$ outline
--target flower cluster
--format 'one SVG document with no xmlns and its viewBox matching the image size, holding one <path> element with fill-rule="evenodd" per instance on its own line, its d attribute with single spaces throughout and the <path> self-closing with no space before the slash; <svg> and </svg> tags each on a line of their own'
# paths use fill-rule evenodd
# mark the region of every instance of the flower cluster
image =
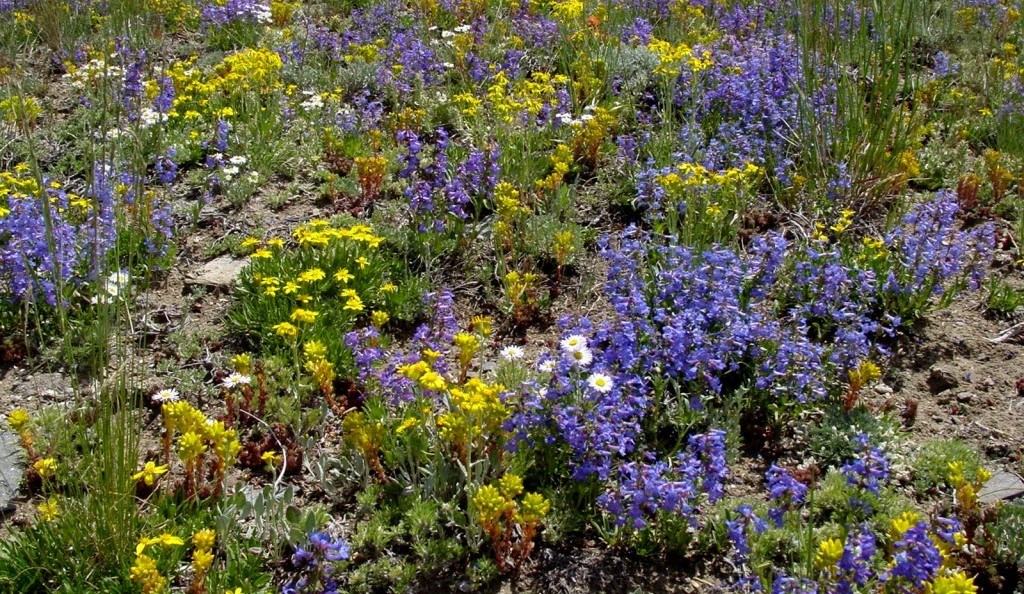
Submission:
<svg viewBox="0 0 1024 594">
<path fill-rule="evenodd" d="M 288 582 L 281 588 L 281 594 L 337 594 L 341 587 L 335 574 L 338 565 L 349 559 L 350 553 L 349 546 L 342 537 L 334 538 L 322 531 L 309 533 L 308 544 L 296 547 L 290 559 L 290 573 L 297 574 L 297 577 L 290 577 Z"/>
</svg>

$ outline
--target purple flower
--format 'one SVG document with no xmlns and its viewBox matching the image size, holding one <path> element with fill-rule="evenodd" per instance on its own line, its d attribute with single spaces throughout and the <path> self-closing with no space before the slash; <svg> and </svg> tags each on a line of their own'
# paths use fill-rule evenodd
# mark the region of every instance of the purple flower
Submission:
<svg viewBox="0 0 1024 594">
<path fill-rule="evenodd" d="M 783 516 L 793 505 L 803 503 L 809 487 L 792 478 L 787 471 L 773 463 L 766 473 L 769 491 L 769 498 L 774 501 L 778 501 L 780 504 L 769 509 L 769 518 L 780 528 L 783 523 Z"/>
<path fill-rule="evenodd" d="M 942 564 L 942 555 L 930 536 L 927 524 L 923 522 L 919 522 L 906 531 L 893 545 L 893 558 L 894 566 L 881 576 L 882 580 L 886 581 L 895 577 L 902 578 L 909 582 L 914 588 L 921 588 L 929 581 L 934 578 Z"/>
</svg>

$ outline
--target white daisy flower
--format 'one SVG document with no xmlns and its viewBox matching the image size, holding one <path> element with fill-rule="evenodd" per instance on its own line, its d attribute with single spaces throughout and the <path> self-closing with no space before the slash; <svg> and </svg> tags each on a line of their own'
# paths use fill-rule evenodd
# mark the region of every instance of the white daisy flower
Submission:
<svg viewBox="0 0 1024 594">
<path fill-rule="evenodd" d="M 586 336 L 575 334 L 567 337 L 560 342 L 561 348 L 567 352 L 573 352 L 587 349 L 588 343 Z"/>
<path fill-rule="evenodd" d="M 523 358 L 525 354 L 522 348 L 514 345 L 510 345 L 503 348 L 500 352 L 500 357 L 506 361 L 515 361 Z"/>
<path fill-rule="evenodd" d="M 241 155 L 232 156 L 229 160 L 229 162 L 235 165 L 244 165 L 248 162 L 247 157 Z"/>
<path fill-rule="evenodd" d="M 169 389 L 162 389 L 153 394 L 152 400 L 157 403 L 164 403 L 175 402 L 180 399 L 180 395 L 177 390 L 168 388 Z"/>
<path fill-rule="evenodd" d="M 586 367 L 593 361 L 593 357 L 591 351 L 585 347 L 580 349 L 568 352 L 567 355 L 571 360 L 582 367 Z"/>
<path fill-rule="evenodd" d="M 556 361 L 550 358 L 545 360 L 538 365 L 538 371 L 542 373 L 552 373 L 554 370 L 556 365 Z"/>
<path fill-rule="evenodd" d="M 594 390 L 601 393 L 607 393 L 613 388 L 614 383 L 611 377 L 606 374 L 600 373 L 594 373 L 587 380 L 588 385 Z"/>
<path fill-rule="evenodd" d="M 251 383 L 251 377 L 235 372 L 225 378 L 222 383 L 222 386 L 227 389 L 232 389 L 243 385 L 247 385 Z"/>
</svg>

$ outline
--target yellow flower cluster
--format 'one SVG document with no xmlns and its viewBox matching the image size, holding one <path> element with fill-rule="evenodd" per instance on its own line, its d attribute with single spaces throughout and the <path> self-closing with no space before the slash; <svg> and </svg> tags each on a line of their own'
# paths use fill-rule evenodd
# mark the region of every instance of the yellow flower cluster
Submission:
<svg viewBox="0 0 1024 594">
<path fill-rule="evenodd" d="M 842 540 L 835 538 L 830 538 L 819 543 L 815 556 L 815 563 L 818 567 L 823 569 L 833 567 L 840 559 L 842 555 L 844 546 Z"/>
<path fill-rule="evenodd" d="M 200 411 L 184 401 L 164 403 L 162 407 L 162 415 L 165 429 L 163 439 L 165 456 L 169 456 L 171 444 L 175 434 L 179 432 L 177 454 L 185 466 L 187 482 L 192 483 L 200 477 L 204 454 L 212 448 L 215 458 L 213 463 L 219 492 L 225 471 L 228 467 L 233 466 L 241 449 L 236 430 L 228 428 L 223 421 L 209 419 Z"/>
<path fill-rule="evenodd" d="M 849 383 L 852 390 L 858 391 L 863 387 L 873 381 L 878 380 L 881 376 L 881 371 L 877 364 L 865 359 L 856 369 L 849 371 Z"/>
<path fill-rule="evenodd" d="M 248 48 L 226 57 L 215 68 L 217 75 L 213 82 L 217 88 L 231 94 L 252 90 L 260 92 L 267 92 L 281 86 L 280 79 L 280 72 L 283 67 L 283 62 L 281 58 L 276 52 L 263 48 Z"/>
<path fill-rule="evenodd" d="M 593 110 L 590 118 L 574 124 L 573 151 L 575 158 L 592 169 L 596 169 L 599 152 L 602 145 L 615 126 L 617 121 L 615 115 L 610 111 L 602 107 L 598 107 Z"/>
<path fill-rule="evenodd" d="M 542 495 L 535 493 L 526 493 L 519 502 L 514 501 L 524 492 L 523 481 L 518 475 L 506 474 L 494 484 L 481 486 L 472 499 L 472 506 L 476 510 L 478 521 L 485 528 L 502 520 L 503 517 L 524 525 L 536 526 L 550 512 L 550 503 Z"/>
<path fill-rule="evenodd" d="M 461 386 L 449 388 L 450 402 L 450 410 L 437 418 L 436 422 L 440 436 L 451 442 L 462 452 L 471 446 L 475 448 L 480 445 L 479 441 L 486 441 L 500 434 L 502 425 L 510 413 L 499 396 L 505 388 L 499 384 L 488 384 L 477 378 L 470 378 Z"/>
<path fill-rule="evenodd" d="M 422 388 L 434 391 L 443 391 L 447 389 L 448 385 L 444 377 L 432 369 L 428 363 L 424 361 L 419 361 L 412 364 L 403 365 L 398 368 L 398 372 L 405 377 L 415 382 Z"/>
<path fill-rule="evenodd" d="M 518 116 L 524 112 L 534 117 L 546 106 L 554 107 L 558 105 L 557 91 L 569 82 L 569 77 L 542 72 L 533 72 L 528 78 L 514 82 L 509 90 L 510 81 L 502 70 L 494 76 L 492 84 L 487 88 L 487 97 L 499 117 L 506 123 L 513 123 Z"/>
<path fill-rule="evenodd" d="M 551 3 L 551 11 L 553 16 L 561 22 L 566 23 L 577 20 L 582 16 L 584 9 L 584 3 L 580 0 L 557 0 Z"/>
<path fill-rule="evenodd" d="M 978 493 L 982 487 L 991 477 L 991 473 L 982 467 L 978 469 L 974 477 L 970 479 L 966 476 L 963 462 L 950 462 L 948 466 L 949 470 L 947 478 L 951 486 L 955 489 L 956 501 L 964 515 L 976 509 L 978 505 Z"/>
<path fill-rule="evenodd" d="M 978 590 L 973 577 L 968 577 L 961 571 L 957 571 L 947 575 L 937 576 L 932 582 L 927 584 L 924 590 L 925 594 L 976 594 Z"/>
<path fill-rule="evenodd" d="M 214 530 L 210 529 L 204 529 L 196 532 L 192 538 L 192 543 L 195 548 L 192 558 L 192 567 L 194 575 L 192 585 L 189 591 L 196 592 L 206 592 L 205 584 L 207 574 L 212 565 L 214 558 L 212 550 L 216 540 L 216 534 Z"/>
<path fill-rule="evenodd" d="M 137 545 L 135 550 L 136 558 L 130 570 L 130 577 L 133 582 L 139 585 L 143 594 L 153 594 L 166 591 L 168 580 L 160 574 L 154 559 L 145 554 L 146 550 L 156 545 L 165 547 L 183 545 L 184 541 L 180 538 L 166 532 L 156 537 L 142 537 Z"/>
<path fill-rule="evenodd" d="M 328 221 L 321 219 L 316 219 L 306 224 L 299 226 L 293 233 L 295 239 L 301 247 L 326 247 L 334 241 L 352 241 L 361 243 L 370 248 L 377 248 L 384 239 L 376 235 L 370 227 L 365 225 L 354 225 L 350 227 L 332 227 Z"/>
<path fill-rule="evenodd" d="M 675 76 L 684 64 L 693 72 L 699 72 L 713 66 L 714 62 L 709 51 L 705 51 L 698 55 L 694 54 L 692 48 L 685 43 L 672 44 L 667 41 L 656 38 L 652 38 L 647 47 L 659 60 L 659 64 L 655 69 L 656 73 L 669 76 Z"/>
<path fill-rule="evenodd" d="M 731 168 L 719 173 L 709 170 L 697 163 L 683 163 L 677 166 L 676 171 L 657 177 L 656 181 L 672 196 L 681 196 L 689 189 L 706 189 L 710 188 L 725 189 L 737 189 L 745 185 L 753 184 L 765 174 L 763 169 L 751 163 L 747 163 L 743 168 Z"/>
<path fill-rule="evenodd" d="M 542 179 L 535 182 L 538 190 L 547 190 L 552 192 L 560 186 L 574 161 L 574 157 L 571 149 L 566 145 L 558 145 L 551 157 L 552 171 L 549 175 Z"/>
</svg>

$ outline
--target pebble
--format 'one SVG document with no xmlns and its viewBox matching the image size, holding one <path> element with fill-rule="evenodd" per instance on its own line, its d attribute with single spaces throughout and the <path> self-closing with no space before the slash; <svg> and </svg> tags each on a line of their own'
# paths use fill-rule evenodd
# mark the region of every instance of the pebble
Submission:
<svg viewBox="0 0 1024 594">
<path fill-rule="evenodd" d="M 958 387 L 959 381 L 953 372 L 941 366 L 937 365 L 932 367 L 926 382 L 930 391 L 935 394 Z"/>
</svg>

